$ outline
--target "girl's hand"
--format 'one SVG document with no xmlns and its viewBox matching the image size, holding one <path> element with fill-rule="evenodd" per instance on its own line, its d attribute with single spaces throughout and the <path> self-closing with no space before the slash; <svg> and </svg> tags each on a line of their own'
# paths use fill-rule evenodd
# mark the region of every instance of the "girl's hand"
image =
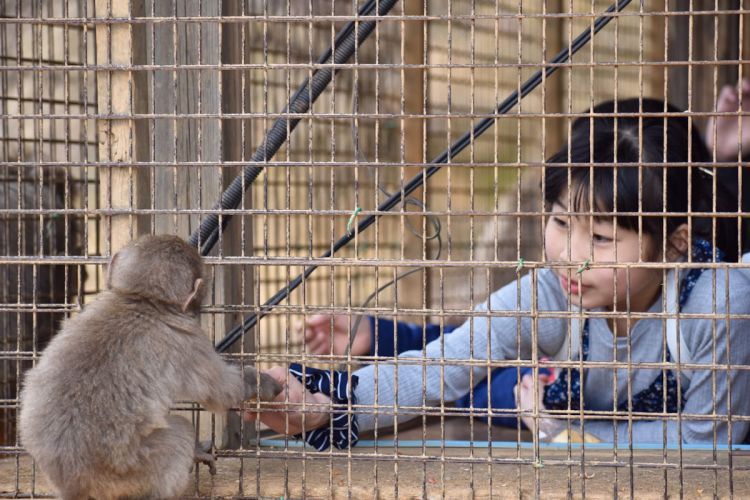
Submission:
<svg viewBox="0 0 750 500">
<path fill-rule="evenodd" d="M 706 143 L 711 153 L 715 147 L 717 161 L 731 161 L 737 159 L 738 148 L 742 154 L 750 153 L 750 117 L 746 116 L 741 117 L 742 123 L 742 132 L 738 143 L 738 117 L 724 116 L 722 117 L 711 117 L 708 122 L 706 132 Z M 729 85 L 723 87 L 717 100 L 716 107 L 716 112 L 735 112 L 740 110 L 740 95 L 742 95 L 742 107 L 741 111 L 746 112 L 750 111 L 750 79 L 743 79 L 739 89 Z"/>
<path fill-rule="evenodd" d="M 544 387 L 550 379 L 549 375 L 539 374 L 538 381 L 538 392 L 534 395 L 533 380 L 532 374 L 525 374 L 522 378 L 520 383 L 516 385 L 515 390 L 518 395 L 519 409 L 526 411 L 532 411 L 536 408 L 538 411 L 544 408 L 543 401 Z M 521 416 L 521 420 L 529 430 L 534 430 L 534 416 Z"/>
<path fill-rule="evenodd" d="M 295 327 L 295 333 L 299 336 L 303 336 L 307 351 L 312 354 L 328 354 L 341 355 L 345 354 L 349 339 L 350 319 L 346 316 L 325 314 L 311 316 L 303 323 L 298 323 Z M 372 334 L 369 321 L 364 317 L 360 322 L 352 345 L 351 354 L 356 356 L 369 354 Z M 352 327 L 356 318 L 351 318 Z"/>
<path fill-rule="evenodd" d="M 275 431 L 284 434 L 293 435 L 301 433 L 303 429 L 310 430 L 327 425 L 329 421 L 331 398 L 321 393 L 311 393 L 293 376 L 283 367 L 275 367 L 265 372 L 284 386 L 284 390 L 275 398 L 274 402 L 262 404 L 263 408 L 270 410 L 257 413 L 253 411 L 244 411 L 244 420 L 251 422 L 257 419 Z M 302 409 L 303 400 L 306 405 L 311 403 L 315 406 L 305 408 L 304 413 Z"/>
</svg>

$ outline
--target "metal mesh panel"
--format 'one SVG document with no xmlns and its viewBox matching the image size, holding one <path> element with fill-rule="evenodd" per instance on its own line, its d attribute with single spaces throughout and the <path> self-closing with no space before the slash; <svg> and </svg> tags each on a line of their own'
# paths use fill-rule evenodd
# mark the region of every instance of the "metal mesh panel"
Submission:
<svg viewBox="0 0 750 500">
<path fill-rule="evenodd" d="M 0 261 L 0 496 L 54 496 L 54 492 L 23 449 L 16 426 L 23 373 L 35 362 L 62 318 L 76 314 L 103 286 L 103 267 L 122 245 L 141 234 L 170 233 L 187 238 L 215 208 L 223 190 L 245 166 L 278 117 L 300 120 L 252 185 L 247 185 L 239 208 L 219 212 L 231 220 L 207 258 L 214 284 L 201 318 L 207 334 L 216 342 L 249 314 L 264 315 L 225 356 L 267 368 L 291 363 L 352 373 L 368 364 L 383 367 L 421 367 L 422 374 L 413 382 L 374 375 L 380 394 L 415 391 L 423 398 L 413 404 L 378 403 L 336 409 L 351 417 L 373 413 L 389 424 L 363 432 L 357 447 L 319 451 L 260 422 L 207 413 L 194 402 L 179 402 L 174 410 L 190 417 L 197 439 L 217 445 L 218 475 L 195 469 L 186 496 L 297 497 L 390 497 L 741 496 L 749 477 L 743 436 L 723 435 L 724 426 L 740 429 L 749 416 L 733 412 L 740 390 L 731 388 L 747 369 L 742 328 L 748 318 L 741 297 L 734 298 L 725 276 L 746 269 L 742 263 L 646 258 L 648 221 L 665 215 L 644 209 L 642 201 L 655 186 L 640 186 L 635 210 L 596 214 L 600 186 L 583 189 L 579 206 L 554 207 L 544 193 L 551 156 L 562 147 L 573 148 L 575 120 L 593 119 L 589 109 L 603 101 L 653 97 L 673 103 L 680 111 L 635 112 L 641 136 L 645 119 L 684 117 L 714 144 L 726 133 L 706 127 L 708 119 L 737 120 L 738 130 L 728 128 L 738 147 L 742 144 L 743 107 L 716 111 L 724 86 L 743 81 L 746 7 L 739 1 L 630 3 L 567 62 L 552 64 L 553 58 L 600 18 L 611 2 L 598 0 L 537 2 L 450 0 L 403 0 L 384 16 L 355 16 L 360 5 L 350 0 L 296 2 L 193 0 L 9 0 L 0 5 Z M 552 412 L 537 401 L 526 408 L 493 408 L 489 416 L 526 417 L 509 428 L 486 424 L 487 408 L 461 406 L 446 398 L 454 386 L 478 385 L 496 369 L 530 367 L 532 391 L 544 387 L 541 368 L 601 370 L 631 399 L 643 371 L 666 373 L 676 367 L 667 358 L 633 359 L 635 339 L 613 337 L 609 361 L 588 360 L 578 355 L 553 364 L 544 350 L 545 324 L 564 317 L 568 331 L 587 320 L 625 334 L 640 321 L 660 324 L 650 341 L 654 351 L 668 353 L 667 318 L 677 316 L 679 324 L 708 324 L 702 362 L 682 368 L 707 372 L 714 409 L 701 413 L 641 412 L 611 404 Z M 704 269 L 714 276 L 706 310 L 672 313 L 615 306 L 577 309 L 573 298 L 551 311 L 536 290 L 525 307 L 507 304 L 522 297 L 521 279 L 537 285 L 550 269 L 572 279 L 606 269 L 627 272 L 641 268 L 664 280 L 668 269 Z M 709 204 L 679 213 L 689 221 L 708 219 L 708 239 L 716 245 L 722 222 L 735 223 L 733 249 L 743 253 L 743 197 L 726 209 L 720 184 L 743 194 L 742 151 L 663 165 L 669 145 L 653 157 L 640 156 L 634 165 L 580 163 L 593 177 L 595 169 L 702 167 L 686 184 L 711 183 Z M 321 315 L 347 332 L 358 326 L 378 344 L 398 321 L 439 330 L 440 356 L 428 357 L 426 336 L 411 357 L 345 350 L 348 334 L 305 346 L 302 325 Z M 331 64 L 315 62 L 348 21 L 357 29 L 373 19 L 377 26 L 346 63 L 336 64 L 333 79 L 307 113 L 296 114 L 285 107 L 303 81 Z M 635 217 L 635 229 L 614 224 L 616 234 L 635 234 L 642 256 L 603 263 L 594 258 L 596 223 Z M 476 124 L 489 116 L 493 124 L 391 211 L 377 209 Z M 470 344 L 496 318 L 519 318 L 511 327 L 456 358 L 445 354 L 453 326 L 463 325 Z M 572 224 L 565 233 L 568 256 L 550 256 L 545 231 L 555 216 L 587 226 L 584 248 L 571 249 Z M 506 114 L 496 107 L 538 70 L 559 68 Z M 261 306 L 311 264 L 321 266 L 276 306 Z M 641 422 L 664 422 L 662 436 L 645 444 L 638 434 Z M 280 407 L 257 403 L 263 415 L 301 411 L 288 399 Z M 489 296 L 507 284 L 502 307 L 485 307 Z M 491 342 L 524 344 L 503 359 Z M 354 239 L 330 257 L 320 258 L 349 232 Z M 686 431 L 691 422 L 703 422 L 707 430 L 700 440 Z M 550 443 L 543 432 L 557 418 L 558 442 Z M 334 411 L 304 403 L 305 418 Z M 378 218 L 364 231 L 357 226 L 371 214 Z M 605 421 L 604 438 L 587 427 Z M 569 193 L 576 187 L 572 172 L 564 184 Z M 698 237 L 688 231 L 688 249 Z M 423 395 L 436 389 L 437 402 Z M 630 298 L 630 283 L 619 283 Z"/>
<path fill-rule="evenodd" d="M 93 60 L 85 50 L 86 32 L 78 25 L 43 26 L 39 24 L 3 23 L 0 27 L 3 66 L 18 68 L 6 71 L 4 67 L 0 79 L 2 90 L 2 193 L 0 197 L 2 232 L 0 244 L 4 258 L 16 260 L 0 266 L 3 281 L 0 338 L 3 354 L 0 382 L 0 442 L 9 447 L 16 444 L 17 397 L 23 371 L 30 366 L 32 359 L 46 344 L 65 313 L 75 308 L 85 294 L 84 279 L 93 267 L 82 261 L 79 265 L 69 265 L 58 258 L 89 255 L 83 249 L 96 252 L 96 242 L 89 239 L 90 231 L 95 231 L 96 221 L 84 209 L 89 198 L 95 193 L 97 172 L 86 164 L 96 160 L 95 138 L 93 120 L 85 116 L 95 111 L 94 75 L 82 68 Z M 2 6 L 2 18 L 25 18 L 85 16 L 86 2 L 73 2 L 62 7 L 49 3 L 7 4 Z M 50 119 L 50 114 L 64 118 L 68 113 L 79 117 Z M 99 286 L 91 280 L 88 290 L 95 290 Z M 43 70 L 25 70 L 34 66 L 47 68 Z"/>
</svg>

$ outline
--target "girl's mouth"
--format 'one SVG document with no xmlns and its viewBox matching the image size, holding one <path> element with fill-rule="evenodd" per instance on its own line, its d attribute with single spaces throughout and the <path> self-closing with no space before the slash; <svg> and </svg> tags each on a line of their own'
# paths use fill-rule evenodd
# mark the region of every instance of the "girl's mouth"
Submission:
<svg viewBox="0 0 750 500">
<path fill-rule="evenodd" d="M 568 294 L 575 295 L 579 294 L 581 290 L 586 288 L 585 284 L 580 286 L 578 280 L 574 279 L 569 279 L 564 276 L 560 276 L 561 285 L 564 291 L 566 291 Z"/>
</svg>

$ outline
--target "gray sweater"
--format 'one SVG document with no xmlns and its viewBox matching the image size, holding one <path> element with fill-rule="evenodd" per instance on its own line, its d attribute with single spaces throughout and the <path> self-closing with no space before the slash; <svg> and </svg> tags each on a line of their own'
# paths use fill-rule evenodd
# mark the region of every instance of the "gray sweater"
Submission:
<svg viewBox="0 0 750 500">
<path fill-rule="evenodd" d="M 566 298 L 557 278 L 550 269 L 536 270 L 493 293 L 487 302 L 476 307 L 474 317 L 449 334 L 427 344 L 426 351 L 409 351 L 392 360 L 376 362 L 357 371 L 360 382 L 355 392 L 360 405 L 378 405 L 378 410 L 363 408 L 358 411 L 360 430 L 392 426 L 395 418 L 402 422 L 423 413 L 423 407 L 440 407 L 461 397 L 488 375 L 486 360 L 527 360 L 532 358 L 532 341 L 536 337 L 538 356 L 553 356 L 567 344 L 569 321 L 562 317 L 554 317 L 556 312 L 569 310 Z M 725 269 L 703 271 L 681 313 L 713 314 L 714 318 L 680 318 L 680 329 L 692 364 L 726 364 L 731 344 L 731 364 L 750 365 L 750 322 L 732 316 L 750 314 L 750 271 Z M 742 442 L 749 423 L 731 419 L 736 415 L 750 416 L 750 370 L 695 369 L 689 381 L 683 378 L 683 388 L 686 400 L 681 425 L 675 418 L 633 421 L 632 440 L 637 443 L 662 443 L 665 430 L 669 442 L 677 443 L 679 424 L 684 443 L 712 443 L 715 431 L 717 442 L 727 444 L 730 421 L 732 442 Z M 627 361 L 630 341 L 633 362 L 662 362 L 665 320 L 658 318 L 645 318 L 634 324 L 628 337 L 614 337 L 605 318 L 589 318 L 589 361 L 613 361 L 615 353 L 618 361 Z M 582 383 L 587 409 L 609 411 L 615 410 L 614 397 L 619 404 L 628 400 L 628 369 L 586 368 Z M 628 423 L 586 419 L 585 430 L 608 442 L 628 443 Z M 634 368 L 629 376 L 633 395 L 647 388 L 658 375 L 659 369 Z M 662 312 L 662 298 L 654 302 L 649 312 Z M 463 360 L 460 364 L 441 365 L 441 360 Z M 716 416 L 712 419 L 698 419 L 689 415 Z M 536 277 L 536 294 L 532 294 L 533 272 Z M 533 312 L 540 316 L 534 321 Z"/>
</svg>

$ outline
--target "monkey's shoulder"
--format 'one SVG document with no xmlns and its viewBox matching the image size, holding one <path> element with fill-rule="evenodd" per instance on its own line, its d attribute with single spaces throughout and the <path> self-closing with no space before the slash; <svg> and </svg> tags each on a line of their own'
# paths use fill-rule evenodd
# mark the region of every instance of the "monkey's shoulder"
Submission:
<svg viewBox="0 0 750 500">
<path fill-rule="evenodd" d="M 143 341 L 145 337 L 156 337 L 174 332 L 189 333 L 200 332 L 200 321 L 196 318 L 191 318 L 173 311 L 161 309 L 146 301 L 139 302 L 128 298 L 123 298 L 107 292 L 102 292 L 96 300 L 84 307 L 80 314 L 66 320 L 61 327 L 64 332 L 70 330 L 85 336 L 92 337 L 102 341 L 107 338 L 128 337 L 135 337 L 139 341 Z"/>
</svg>

